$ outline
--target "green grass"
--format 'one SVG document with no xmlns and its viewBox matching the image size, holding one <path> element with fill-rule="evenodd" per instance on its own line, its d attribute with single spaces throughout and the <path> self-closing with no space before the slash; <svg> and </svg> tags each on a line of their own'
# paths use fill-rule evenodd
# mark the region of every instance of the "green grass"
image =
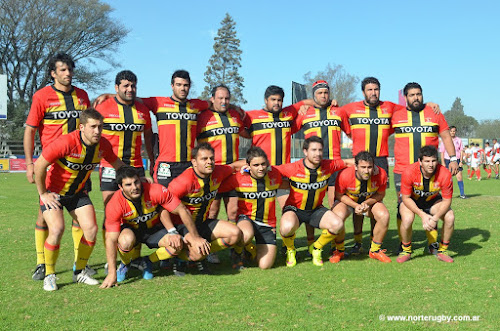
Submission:
<svg viewBox="0 0 500 331">
<path fill-rule="evenodd" d="M 273 269 L 264 271 L 254 267 L 238 272 L 231 270 L 228 261 L 228 252 L 221 252 L 224 264 L 213 268 L 217 275 L 209 276 L 190 274 L 182 278 L 173 277 L 167 272 L 157 271 L 153 280 L 145 281 L 136 273 L 122 285 L 108 290 L 71 283 L 71 271 L 73 255 L 69 215 L 57 266 L 59 290 L 52 293 L 43 292 L 42 283 L 30 279 L 35 263 L 34 238 L 34 222 L 37 212 L 37 195 L 35 186 L 27 184 L 24 174 L 0 174 L 0 290 L 1 298 L 0 329 L 177 329 L 181 330 L 204 329 L 227 329 L 231 330 L 258 329 L 268 330 L 287 329 L 397 329 L 460 328 L 497 329 L 500 322 L 499 304 L 500 210 L 500 180 L 465 181 L 468 200 L 455 199 L 452 204 L 456 214 L 456 226 L 451 245 L 455 263 L 451 264 L 442 263 L 425 253 L 426 239 L 418 218 L 414 227 L 414 259 L 402 265 L 396 263 L 394 252 L 398 243 L 395 218 L 395 192 L 391 187 L 387 194 L 386 201 L 392 217 L 389 231 L 383 246 L 390 252 L 394 263 L 386 264 L 363 257 L 345 260 L 336 265 L 326 262 L 322 268 L 314 267 L 306 253 L 304 230 L 300 229 L 297 242 L 299 249 L 297 267 L 289 269 L 284 266 L 284 257 L 279 255 Z M 378 320 L 381 315 L 480 315 L 479 322 L 391 322 Z M 99 270 L 98 279 L 103 280 L 104 253 L 100 234 L 90 263 Z M 102 201 L 97 186 L 98 180 L 94 173 L 94 190 L 91 197 L 97 210 L 97 219 L 102 222 Z M 352 245 L 352 221 L 347 221 L 347 246 Z M 369 245 L 368 230 L 369 222 L 365 221 L 364 247 Z"/>
</svg>

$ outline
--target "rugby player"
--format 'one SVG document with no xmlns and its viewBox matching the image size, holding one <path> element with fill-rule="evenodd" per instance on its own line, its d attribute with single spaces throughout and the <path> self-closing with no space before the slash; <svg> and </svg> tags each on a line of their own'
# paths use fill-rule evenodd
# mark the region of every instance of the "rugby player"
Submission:
<svg viewBox="0 0 500 331">
<path fill-rule="evenodd" d="M 422 226 L 427 232 L 437 228 L 439 219 L 443 219 L 442 237 L 436 255 L 438 260 L 446 262 L 453 262 L 453 258 L 448 255 L 448 248 L 454 228 L 454 213 L 451 208 L 453 189 L 452 175 L 448 169 L 438 163 L 438 158 L 437 149 L 433 146 L 425 146 L 420 149 L 419 160 L 406 168 L 401 178 L 401 188 L 402 202 L 399 207 L 402 220 L 400 231 L 402 239 L 402 250 L 397 258 L 397 262 L 402 263 L 407 261 L 411 258 L 412 250 L 411 239 L 412 241 L 412 225 L 416 214 L 422 219 Z"/>
<path fill-rule="evenodd" d="M 32 104 L 26 121 L 23 144 L 27 171 L 26 175 L 29 182 L 34 183 L 34 166 L 33 159 L 35 132 L 39 133 L 42 149 L 63 135 L 78 129 L 80 112 L 90 107 L 90 102 L 86 92 L 72 85 L 72 81 L 75 64 L 71 56 L 64 53 L 56 53 L 48 62 L 48 74 L 53 79 L 53 84 L 40 89 L 33 95 Z M 32 276 L 33 280 L 43 280 L 45 276 L 45 268 L 44 245 L 48 235 L 47 225 L 43 218 L 41 210 L 39 211 L 35 227 L 35 244 L 37 255 L 37 265 Z M 83 232 L 77 223 L 73 222 L 72 230 L 76 262 L 78 253 L 77 249 Z M 88 273 L 95 274 L 94 270 L 88 268 Z"/>
<path fill-rule="evenodd" d="M 230 247 L 234 248 L 237 254 L 241 255 L 243 248 L 242 240 L 243 238 L 241 231 L 237 226 L 229 222 L 221 220 L 208 218 L 210 207 L 217 194 L 222 181 L 231 175 L 237 167 L 233 164 L 229 165 L 215 165 L 215 157 L 214 150 L 210 144 L 206 143 L 200 143 L 191 151 L 192 161 L 192 167 L 188 168 L 171 182 L 168 189 L 175 196 L 180 199 L 190 212 L 195 223 L 197 231 L 202 238 L 210 242 L 210 252 L 216 252 Z M 191 261 L 201 261 L 198 267 L 202 273 L 211 273 L 203 260 L 209 252 L 188 245 L 189 257 Z M 188 228 L 181 227 L 178 232 L 185 237 L 191 234 Z M 172 215 L 173 224 L 181 224 L 178 216 Z M 239 161 L 241 165 L 245 161 Z"/>
<path fill-rule="evenodd" d="M 224 181 L 220 189 L 222 191 L 230 190 L 234 188 L 237 193 L 238 199 L 238 218 L 237 225 L 242 232 L 245 246 L 250 245 L 254 236 L 256 243 L 256 262 L 261 269 L 268 269 L 272 267 L 274 263 L 277 251 L 276 242 L 276 199 L 277 191 L 282 183 L 281 174 L 276 168 L 269 166 L 269 162 L 266 154 L 260 147 L 252 146 L 247 152 L 246 160 L 248 172 L 243 174 L 239 173 L 233 174 Z M 233 266 L 240 263 L 242 257 L 234 257 L 233 253 Z"/>
<path fill-rule="evenodd" d="M 458 159 L 458 163 L 459 167 L 456 176 L 457 181 L 460 192 L 460 198 L 465 199 L 467 198 L 464 192 L 464 186 L 462 174 L 463 168 L 463 161 L 465 157 L 464 147 L 462 141 L 462 139 L 456 136 L 457 128 L 454 126 L 450 126 L 450 134 L 452 138 L 455 149 L 455 152 Z M 439 144 L 439 149 L 441 160 L 442 165 L 448 168 L 450 162 L 450 158 L 444 147 L 444 145 L 441 141 Z"/>
<path fill-rule="evenodd" d="M 296 266 L 296 251 L 294 243 L 295 233 L 301 223 L 306 223 L 316 228 L 326 229 L 310 248 L 313 264 L 317 266 L 323 266 L 322 250 L 325 245 L 332 241 L 337 233 L 342 229 L 343 225 L 341 218 L 322 205 L 329 178 L 334 172 L 346 167 L 343 160 L 323 160 L 323 140 L 315 135 L 304 140 L 303 151 L 305 158 L 293 163 L 285 164 L 276 167 L 282 175 L 288 178 L 290 182 L 290 194 L 285 205 L 280 223 L 280 234 L 287 248 L 286 267 L 292 267 Z"/>
<path fill-rule="evenodd" d="M 150 248 L 156 248 L 156 251 L 143 259 L 144 268 L 143 273 L 143 279 L 153 279 L 152 264 L 160 260 L 165 260 L 177 255 L 183 247 L 183 241 L 168 216 L 168 212 L 178 215 L 191 233 L 197 236 L 196 229 L 189 213 L 182 203 L 163 186 L 159 184 L 141 183 L 137 168 L 126 166 L 117 170 L 115 180 L 120 189 L 113 194 L 106 208 L 106 252 L 108 264 L 108 275 L 100 287 L 108 288 L 125 279 L 132 259 L 131 252 L 136 243 L 144 243 Z M 117 271 L 116 266 L 117 247 L 120 253 L 121 263 Z M 202 249 L 209 250 L 208 242 L 198 239 L 198 243 L 202 243 Z"/>
<path fill-rule="evenodd" d="M 398 204 L 400 200 L 401 175 L 406 168 L 418 160 L 418 155 L 420 148 L 426 145 L 431 145 L 437 148 L 439 144 L 439 137 L 441 138 L 444 148 L 450 157 L 449 169 L 453 176 L 458 172 L 458 158 L 455 151 L 455 147 L 444 115 L 441 113 L 436 114 L 431 107 L 423 102 L 422 87 L 417 83 L 407 83 L 403 90 L 407 105 L 407 109 L 399 109 L 394 112 L 391 122 L 395 135 L 395 141 L 394 152 L 395 156 L 394 179 L 395 187 L 398 198 Z M 429 252 L 436 255 L 438 246 L 437 239 L 438 236 L 437 229 L 426 232 L 429 246 Z M 398 229 L 401 221 L 398 216 Z"/>
<path fill-rule="evenodd" d="M 465 163 L 467 166 L 467 177 L 470 176 L 471 170 L 471 166 L 472 144 L 471 144 L 470 148 L 469 145 L 465 145 L 464 155 L 464 159 Z"/>
<path fill-rule="evenodd" d="M 485 170 L 487 174 L 487 179 L 491 178 L 492 172 L 491 166 L 493 165 L 493 148 L 491 147 L 489 142 L 487 142 L 485 143 L 484 154 L 484 163 L 483 167 Z"/>
<path fill-rule="evenodd" d="M 94 207 L 84 188 L 86 182 L 90 176 L 92 171 L 99 163 L 103 157 L 116 169 L 125 165 L 114 153 L 111 145 L 106 139 L 101 137 L 103 122 L 103 116 L 94 109 L 90 108 L 81 112 L 79 129 L 61 137 L 46 147 L 35 163 L 35 180 L 40 197 L 40 207 L 49 230 L 48 236 L 45 242 L 45 253 L 46 274 L 43 288 L 47 291 L 57 290 L 55 271 L 55 266 L 59 252 L 59 246 L 64 230 L 64 217 L 62 207 L 66 208 L 73 218 L 78 221 L 84 233 L 80 241 L 78 249 L 78 256 L 73 274 L 73 281 L 90 285 L 97 285 L 99 282 L 90 276 L 85 269 L 85 267 L 95 245 L 97 230 Z M 48 172 L 46 170 L 48 166 L 52 166 Z"/>
<path fill-rule="evenodd" d="M 470 181 L 475 173 L 477 181 L 481 181 L 481 177 L 480 166 L 483 162 L 484 154 L 478 143 L 474 144 L 471 144 L 471 172 L 468 178 Z"/>
<path fill-rule="evenodd" d="M 496 175 L 495 176 L 495 177 L 498 181 L 499 177 L 499 173 L 500 159 L 500 143 L 496 140 L 498 139 L 494 139 L 492 140 L 493 144 L 493 154 L 494 154 L 493 158 L 494 170 Z"/>
</svg>

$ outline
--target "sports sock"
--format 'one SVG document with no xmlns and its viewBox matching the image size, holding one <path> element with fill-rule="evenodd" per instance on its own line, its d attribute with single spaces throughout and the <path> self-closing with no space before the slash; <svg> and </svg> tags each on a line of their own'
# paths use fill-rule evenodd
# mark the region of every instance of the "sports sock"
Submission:
<svg viewBox="0 0 500 331">
<path fill-rule="evenodd" d="M 431 230 L 433 231 L 427 231 L 425 232 L 427 237 L 428 243 L 429 245 L 437 242 L 438 234 L 438 230 L 436 229 Z"/>
<path fill-rule="evenodd" d="M 317 240 L 313 243 L 315 249 L 321 249 L 330 242 L 335 239 L 336 234 L 331 233 L 331 232 L 326 229 L 323 229 L 321 234 Z"/>
<path fill-rule="evenodd" d="M 358 233 L 354 233 L 354 240 L 356 243 L 360 243 L 361 245 L 362 241 L 362 232 Z"/>
<path fill-rule="evenodd" d="M 140 258 L 141 254 L 141 245 L 140 243 L 135 246 L 134 246 L 130 252 L 130 256 L 131 260 L 134 260 Z"/>
<path fill-rule="evenodd" d="M 295 233 L 292 235 L 287 237 L 283 236 L 282 237 L 283 242 L 289 251 L 290 250 L 295 250 L 294 241 L 296 235 Z"/>
<path fill-rule="evenodd" d="M 402 248 L 403 252 L 405 252 L 411 254 L 412 252 L 412 247 L 411 242 L 407 242 L 409 243 L 402 243 Z"/>
<path fill-rule="evenodd" d="M 467 170 L 467 174 L 469 177 L 471 173 L 471 169 L 469 167 Z"/>
<path fill-rule="evenodd" d="M 307 237 L 307 244 L 309 247 L 312 243 L 313 245 L 315 241 L 315 237 L 313 236 L 311 237 Z"/>
<path fill-rule="evenodd" d="M 190 261 L 190 260 L 185 250 L 183 250 L 176 256 L 180 259 L 184 261 Z"/>
<path fill-rule="evenodd" d="M 37 224 L 35 226 L 35 244 L 37 256 L 37 264 L 44 264 L 45 262 L 44 252 L 45 248 L 45 242 L 48 236 L 48 227 L 46 226 L 41 226 Z"/>
<path fill-rule="evenodd" d="M 233 245 L 232 247 L 234 250 L 236 254 L 241 255 L 242 251 L 243 253 L 244 246 L 238 245 Z"/>
<path fill-rule="evenodd" d="M 129 250 L 123 249 L 118 243 L 118 250 L 120 257 L 122 263 L 126 265 L 130 264 L 131 260 L 131 251 L 133 250 Z"/>
<path fill-rule="evenodd" d="M 345 244 L 344 240 L 343 240 L 339 242 L 335 241 L 335 245 L 337 250 L 340 252 L 344 252 L 345 250 Z"/>
<path fill-rule="evenodd" d="M 461 196 L 465 195 L 464 190 L 464 185 L 463 181 L 457 181 L 458 186 L 460 191 L 460 194 Z"/>
<path fill-rule="evenodd" d="M 80 242 L 78 249 L 78 255 L 75 264 L 75 273 L 77 273 L 85 268 L 89 259 L 90 256 L 95 246 L 96 241 L 92 241 L 86 240 L 84 236 L 82 236 Z"/>
<path fill-rule="evenodd" d="M 79 225 L 75 220 L 72 220 L 72 235 L 74 246 L 74 262 L 76 263 L 77 261 L 78 251 L 81 239 L 83 236 L 83 231 Z"/>
<path fill-rule="evenodd" d="M 164 247 L 161 247 L 156 250 L 156 251 L 149 255 L 149 258 L 152 263 L 158 262 L 160 260 L 166 260 L 174 256 L 176 256 L 169 251 L 169 250 Z"/>
<path fill-rule="evenodd" d="M 46 242 L 45 241 L 44 248 L 45 261 L 46 271 L 46 275 L 53 274 L 55 274 L 55 266 L 59 253 L 60 245 L 51 245 Z"/>
<path fill-rule="evenodd" d="M 371 244 L 370 251 L 372 252 L 376 252 L 380 250 L 382 242 L 377 242 L 373 240 L 372 239 Z"/>
<path fill-rule="evenodd" d="M 210 253 L 214 253 L 228 248 L 231 246 L 222 239 L 223 238 L 219 238 L 214 240 L 210 243 L 211 246 Z"/>
<path fill-rule="evenodd" d="M 480 169 L 477 169 L 475 173 L 476 173 L 477 180 L 478 179 L 480 179 L 481 178 Z"/>
<path fill-rule="evenodd" d="M 439 247 L 438 252 L 442 252 L 447 250 L 450 243 L 449 241 L 447 242 L 441 241 L 439 245 Z"/>
</svg>

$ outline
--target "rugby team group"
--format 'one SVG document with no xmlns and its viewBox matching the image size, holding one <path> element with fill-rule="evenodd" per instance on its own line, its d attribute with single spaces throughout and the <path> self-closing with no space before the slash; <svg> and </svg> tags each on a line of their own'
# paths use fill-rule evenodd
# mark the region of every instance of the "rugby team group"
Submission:
<svg viewBox="0 0 500 331">
<path fill-rule="evenodd" d="M 129 70 L 118 72 L 115 81 L 116 94 L 103 94 L 91 105 L 86 92 L 72 85 L 74 62 L 68 54 L 58 53 L 48 63 L 48 72 L 54 83 L 35 92 L 26 123 L 24 142 L 28 181 L 37 185 L 40 207 L 35 229 L 37 265 L 32 279 L 43 280 L 44 291 L 57 290 L 55 266 L 64 229 L 63 206 L 73 218 L 72 231 L 74 249 L 73 282 L 98 285 L 94 270 L 86 264 L 95 246 L 98 229 L 95 211 L 89 196 L 91 172 L 99 165 L 100 188 L 105 208 L 103 231 L 107 262 L 107 276 L 99 287 L 109 288 L 124 280 L 130 268 L 139 268 L 145 280 L 153 278 L 152 264 L 169 265 L 175 275 L 184 276 L 186 263 L 193 264 L 199 273 L 211 273 L 206 259 L 217 260 L 216 251 L 231 248 L 231 264 L 234 269 L 242 269 L 250 263 L 264 269 L 272 268 L 278 253 L 276 231 L 281 235 L 287 268 L 296 266 L 295 234 L 301 224 L 305 223 L 309 250 L 314 266 L 323 266 L 323 249 L 328 246 L 330 263 L 338 263 L 348 256 L 362 253 L 362 226 L 364 216 L 371 218 L 371 243 L 368 256 L 385 263 L 392 262 L 381 247 L 389 225 L 390 214 L 383 202 L 389 178 L 388 137 L 395 134 L 394 182 L 398 201 L 397 225 L 401 243 L 396 262 L 408 262 L 412 254 L 412 225 L 416 214 L 420 217 L 428 239 L 429 252 L 442 262 L 454 262 L 448 251 L 454 227 L 454 215 L 451 206 L 453 190 L 452 175 L 461 175 L 464 154 L 460 149 L 455 127 L 449 127 L 437 104 L 424 102 L 421 85 L 409 82 L 404 89 L 407 107 L 380 100 L 380 82 L 374 77 L 366 77 L 361 84 L 364 100 L 339 107 L 330 97 L 330 87 L 326 81 L 318 80 L 312 86 L 313 97 L 283 108 L 284 90 L 271 84 L 264 92 L 264 109 L 245 111 L 230 102 L 230 90 L 224 85 L 213 87 L 211 100 L 188 99 L 191 82 L 188 71 L 176 70 L 171 77 L 172 96 L 168 97 L 137 98 L 137 76 Z M 303 158 L 291 163 L 291 136 L 300 130 L 304 133 Z M 344 222 L 353 213 L 355 245 L 346 253 Z M 341 160 L 341 131 L 353 139 L 352 159 Z M 244 160 L 239 157 L 239 136 L 252 139 Z M 43 151 L 35 163 L 33 156 L 35 135 L 38 130 Z M 151 179 L 146 177 L 141 154 L 143 146 L 150 161 Z M 155 145 L 150 112 L 156 116 L 158 136 Z M 225 204 L 228 220 L 217 219 L 222 200 Z M 439 137 L 443 143 L 444 167 L 438 157 Z M 155 250 L 148 256 L 141 256 L 142 243 Z M 278 225 L 276 216 L 276 200 L 283 211 Z M 461 196 L 465 197 L 462 178 L 458 177 Z M 438 242 L 438 222 L 442 219 L 441 238 Z M 314 228 L 322 229 L 319 237 L 315 237 Z M 328 209 L 322 202 L 328 193 Z"/>
</svg>

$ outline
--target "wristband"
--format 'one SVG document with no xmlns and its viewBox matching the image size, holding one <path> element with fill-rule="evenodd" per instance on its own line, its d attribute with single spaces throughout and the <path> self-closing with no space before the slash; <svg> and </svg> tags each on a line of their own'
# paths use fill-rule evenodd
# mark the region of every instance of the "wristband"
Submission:
<svg viewBox="0 0 500 331">
<path fill-rule="evenodd" d="M 174 227 L 172 228 L 167 230 L 168 234 L 174 235 L 179 234 L 176 228 Z"/>
<path fill-rule="evenodd" d="M 450 158 L 450 162 L 457 162 L 458 163 L 457 157 L 455 156 L 451 156 Z"/>
</svg>

